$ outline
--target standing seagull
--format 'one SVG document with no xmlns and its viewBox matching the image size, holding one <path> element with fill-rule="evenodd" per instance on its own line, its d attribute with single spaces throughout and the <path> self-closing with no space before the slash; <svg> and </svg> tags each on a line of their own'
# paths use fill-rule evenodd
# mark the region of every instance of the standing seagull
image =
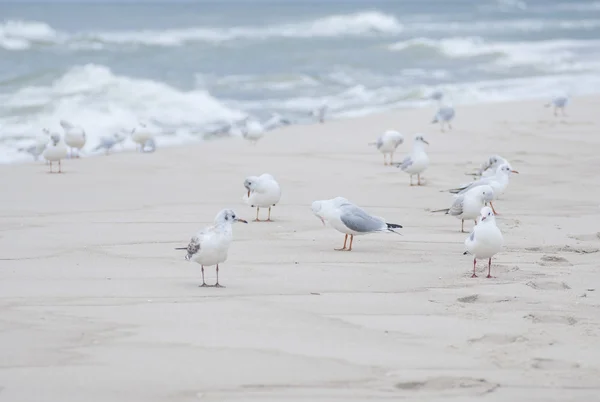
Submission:
<svg viewBox="0 0 600 402">
<path fill-rule="evenodd" d="M 65 120 L 60 120 L 60 124 L 64 131 L 64 140 L 66 145 L 70 147 L 70 153 L 69 155 L 72 159 L 74 156 L 74 149 L 78 150 L 74 157 L 79 157 L 79 153 L 81 149 L 85 146 L 86 140 L 86 134 L 84 130 L 81 126 L 77 126 Z"/>
<path fill-rule="evenodd" d="M 386 156 L 388 153 L 390 156 L 390 166 L 393 162 L 393 156 L 398 146 L 404 142 L 404 136 L 400 133 L 396 131 L 390 130 L 385 132 L 379 136 L 376 142 L 372 142 L 367 145 L 375 145 L 379 151 L 383 154 L 384 161 L 384 165 L 388 165 L 387 161 Z"/>
<path fill-rule="evenodd" d="M 410 186 L 413 186 L 412 181 L 412 177 L 416 174 L 418 178 L 418 186 L 421 186 L 420 175 L 429 165 L 429 159 L 424 149 L 424 144 L 430 145 L 429 144 L 422 135 L 416 135 L 411 155 L 405 158 L 402 163 L 395 165 L 410 175 Z"/>
<path fill-rule="evenodd" d="M 480 214 L 481 208 L 485 206 L 487 202 L 491 202 L 493 199 L 493 189 L 488 185 L 482 185 L 472 189 L 463 194 L 457 196 L 450 208 L 433 211 L 431 212 L 443 212 L 461 219 L 461 232 L 464 232 L 464 221 L 472 219 L 475 220 L 475 224 L 477 224 L 476 219 Z"/>
<path fill-rule="evenodd" d="M 450 122 L 454 119 L 455 115 L 455 109 L 451 106 L 441 106 L 432 121 L 432 125 L 439 122 L 441 126 L 441 131 L 444 132 L 444 123 L 448 124 L 449 129 L 453 129 Z"/>
<path fill-rule="evenodd" d="M 400 234 L 392 229 L 403 228 L 398 224 L 386 223 L 383 218 L 372 216 L 361 208 L 351 203 L 346 199 L 342 197 L 338 197 L 330 200 L 326 200 L 314 201 L 311 207 L 313 212 L 323 223 L 327 222 L 335 229 L 340 232 L 345 234 L 344 246 L 336 251 L 352 251 L 353 239 L 355 235 L 362 235 L 379 232 L 388 232 Z M 348 248 L 346 247 L 348 238 L 350 236 L 350 243 Z"/>
<path fill-rule="evenodd" d="M 207 227 L 197 233 L 190 241 L 187 247 L 177 248 L 175 250 L 187 250 L 186 260 L 191 260 L 201 265 L 203 282 L 201 287 L 207 287 L 204 278 L 204 265 L 209 266 L 216 265 L 216 283 L 213 287 L 225 287 L 219 284 L 218 276 L 219 272 L 219 263 L 226 261 L 230 244 L 232 240 L 232 224 L 236 222 L 248 223 L 245 220 L 238 218 L 233 210 L 225 209 L 218 213 L 215 219 L 214 226 Z"/>
<path fill-rule="evenodd" d="M 328 106 L 327 105 L 323 105 L 318 108 L 310 112 L 311 115 L 317 117 L 320 124 L 325 122 L 325 116 L 327 112 L 328 108 Z"/>
<path fill-rule="evenodd" d="M 244 186 L 247 190 L 247 194 L 244 194 L 243 200 L 252 207 L 256 207 L 256 222 L 260 222 L 259 215 L 259 208 L 268 208 L 268 217 L 266 221 L 270 223 L 271 208 L 279 202 L 281 197 L 281 187 L 271 174 L 263 174 L 260 176 L 250 176 L 245 179 Z"/>
<path fill-rule="evenodd" d="M 141 122 L 132 130 L 131 135 L 132 140 L 136 143 L 136 149 L 139 149 L 140 152 L 144 152 L 144 147 L 150 140 L 154 140 L 154 134 L 153 130 L 148 127 L 145 123 Z"/>
<path fill-rule="evenodd" d="M 503 246 L 503 236 L 496 224 L 495 217 L 492 210 L 488 206 L 481 209 L 479 222 L 474 228 L 470 235 L 464 242 L 466 250 L 463 254 L 472 254 L 474 257 L 472 278 L 478 277 L 475 272 L 477 259 L 489 259 L 488 264 L 488 273 L 487 278 L 492 278 L 491 273 L 491 258 L 501 250 Z"/>
<path fill-rule="evenodd" d="M 457 188 L 449 190 L 450 193 L 459 194 L 463 194 L 476 187 L 484 185 L 489 185 L 493 190 L 493 197 L 495 201 L 506 189 L 509 183 L 509 178 L 512 173 L 520 173 L 517 171 L 512 169 L 510 165 L 506 163 L 497 167 L 496 174 L 493 176 L 482 178 Z M 492 201 L 490 201 L 490 205 L 495 215 L 499 214 L 494 209 Z"/>
<path fill-rule="evenodd" d="M 35 144 L 30 146 L 26 148 L 20 148 L 19 151 L 22 152 L 26 152 L 32 155 L 35 161 L 37 161 L 44 151 L 49 143 L 50 137 L 49 138 L 50 133 L 48 129 L 43 129 L 43 134 L 36 136 L 35 140 Z"/>
<path fill-rule="evenodd" d="M 62 140 L 59 134 L 55 133 L 50 136 L 51 140 L 46 148 L 43 153 L 43 157 L 50 163 L 50 169 L 49 173 L 53 173 L 52 168 L 52 162 L 58 162 L 58 173 L 62 173 L 61 166 L 61 160 L 66 158 L 68 153 L 66 144 Z"/>
<path fill-rule="evenodd" d="M 477 176 L 484 177 L 490 177 L 495 175 L 498 167 L 504 164 L 508 164 L 507 160 L 499 155 L 493 155 L 488 158 L 480 167 L 475 173 L 467 173 L 467 175 Z"/>
<path fill-rule="evenodd" d="M 548 103 L 544 107 L 549 107 L 553 106 L 554 108 L 554 115 L 558 117 L 558 109 L 560 109 L 562 113 L 563 116 L 566 116 L 565 110 L 568 103 L 568 97 L 566 96 L 558 96 L 553 99 Z"/>
</svg>

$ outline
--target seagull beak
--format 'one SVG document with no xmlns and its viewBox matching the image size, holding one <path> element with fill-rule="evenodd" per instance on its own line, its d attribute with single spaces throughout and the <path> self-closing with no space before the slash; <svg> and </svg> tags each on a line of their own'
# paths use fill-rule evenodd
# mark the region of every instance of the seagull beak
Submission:
<svg viewBox="0 0 600 402">
<path fill-rule="evenodd" d="M 429 142 L 423 139 L 422 141 L 426 144 L 429 145 Z"/>
<path fill-rule="evenodd" d="M 519 172 L 515 170 L 511 170 L 512 174 L 513 173 L 519 174 Z"/>
<path fill-rule="evenodd" d="M 240 218 L 237 218 L 236 221 L 238 222 L 247 223 L 245 224 L 249 223 L 245 220 Z"/>
</svg>

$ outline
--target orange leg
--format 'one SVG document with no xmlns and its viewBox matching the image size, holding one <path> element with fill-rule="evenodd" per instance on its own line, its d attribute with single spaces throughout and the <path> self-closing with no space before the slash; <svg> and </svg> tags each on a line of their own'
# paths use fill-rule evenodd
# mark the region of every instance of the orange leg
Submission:
<svg viewBox="0 0 600 402">
<path fill-rule="evenodd" d="M 337 251 L 345 251 L 346 249 L 347 240 L 349 235 L 347 234 L 346 233 L 345 238 L 343 248 L 339 249 L 334 249 Z"/>
<path fill-rule="evenodd" d="M 268 210 L 268 217 L 267 221 L 270 222 L 272 222 L 270 218 L 271 211 L 271 207 L 269 207 Z"/>
<path fill-rule="evenodd" d="M 347 251 L 352 251 L 352 247 L 353 239 L 354 235 L 350 235 L 350 243 L 349 247 Z"/>
<path fill-rule="evenodd" d="M 472 278 L 476 278 L 477 276 L 475 272 L 476 266 L 476 258 L 474 258 L 473 267 L 473 273 L 471 277 Z"/>
<path fill-rule="evenodd" d="M 253 221 L 257 222 L 260 222 L 259 215 L 259 207 L 257 207 L 256 219 Z"/>
<path fill-rule="evenodd" d="M 486 278 L 494 278 L 491 275 L 491 258 L 489 258 L 488 265 L 488 274 Z"/>
<path fill-rule="evenodd" d="M 495 210 L 492 202 L 490 202 L 490 205 L 494 214 L 497 215 L 499 215 Z"/>
</svg>

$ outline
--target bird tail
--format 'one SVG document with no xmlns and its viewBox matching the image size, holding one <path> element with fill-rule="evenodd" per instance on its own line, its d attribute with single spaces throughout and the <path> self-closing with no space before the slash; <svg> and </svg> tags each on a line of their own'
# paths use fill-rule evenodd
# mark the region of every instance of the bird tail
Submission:
<svg viewBox="0 0 600 402">
<path fill-rule="evenodd" d="M 390 223 L 386 223 L 388 231 L 399 235 L 403 235 L 402 234 L 392 229 L 395 229 L 402 228 L 402 225 Z"/>
<path fill-rule="evenodd" d="M 435 213 L 438 212 L 445 212 L 447 215 L 449 212 L 449 208 L 444 209 L 430 211 Z"/>
<path fill-rule="evenodd" d="M 461 190 L 462 192 L 463 188 L 454 188 L 456 189 L 452 189 L 446 190 L 449 192 L 453 194 L 458 194 Z"/>
<path fill-rule="evenodd" d="M 462 255 L 465 255 L 470 254 L 468 253 L 470 252 L 466 251 L 462 253 L 464 254 Z"/>
</svg>

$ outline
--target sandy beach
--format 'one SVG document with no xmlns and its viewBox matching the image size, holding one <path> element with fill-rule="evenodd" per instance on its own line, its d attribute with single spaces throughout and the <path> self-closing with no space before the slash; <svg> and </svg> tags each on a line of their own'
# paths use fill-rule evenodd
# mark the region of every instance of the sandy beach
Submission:
<svg viewBox="0 0 600 402">
<path fill-rule="evenodd" d="M 237 137 L 179 148 L 160 148 L 153 154 L 126 153 L 64 161 L 62 175 L 49 175 L 44 163 L 0 166 L 0 231 L 0 401 L 122 402 L 145 401 L 365 401 L 369 400 L 486 401 L 600 401 L 600 252 L 600 115 L 600 97 L 576 97 L 567 110 L 568 117 L 556 117 L 538 101 L 459 106 L 453 131 L 443 133 L 430 122 L 436 107 L 407 110 L 310 126 L 295 126 L 268 133 L 255 147 Z M 495 203 L 498 224 L 505 237 L 505 249 L 492 262 L 495 279 L 471 278 L 472 256 L 463 255 L 465 234 L 461 233 L 459 219 L 430 211 L 451 206 L 452 196 L 442 191 L 472 179 L 466 175 L 494 153 L 504 156 L 520 174 L 512 176 L 507 192 Z M 270 173 L 282 184 L 283 200 L 273 211 L 273 223 L 236 224 L 228 261 L 221 266 L 220 281 L 226 289 L 201 288 L 200 265 L 185 261 L 181 250 L 197 230 L 211 223 L 217 211 L 230 206 L 243 218 L 253 220 L 255 211 L 242 203 L 245 176 Z M 311 201 L 343 196 L 374 214 L 403 225 L 402 236 L 379 234 L 356 237 L 353 252 L 335 252 L 345 236 L 323 225 L 310 211 Z M 367 144 L 388 128 L 399 130 L 407 139 L 394 158 L 399 161 L 409 152 L 415 132 L 423 134 L 429 142 L 430 167 L 424 174 L 426 186 L 409 188 L 407 175 L 395 167 L 383 166 L 383 156 Z M 209 267 L 206 282 L 214 282 L 214 267 Z"/>
</svg>

